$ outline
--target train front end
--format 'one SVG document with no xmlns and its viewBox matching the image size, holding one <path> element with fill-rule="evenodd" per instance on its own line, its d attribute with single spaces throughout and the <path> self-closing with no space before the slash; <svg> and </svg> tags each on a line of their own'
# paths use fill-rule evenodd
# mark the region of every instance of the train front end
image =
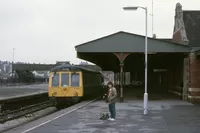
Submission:
<svg viewBox="0 0 200 133">
<path fill-rule="evenodd" d="M 82 72 L 80 71 L 73 72 L 71 71 L 58 71 L 54 72 L 51 72 L 50 74 L 49 81 L 48 94 L 50 98 L 55 106 L 59 106 L 60 104 L 65 105 L 69 104 L 72 102 L 78 102 L 83 96 L 83 89 L 82 76 Z"/>
</svg>

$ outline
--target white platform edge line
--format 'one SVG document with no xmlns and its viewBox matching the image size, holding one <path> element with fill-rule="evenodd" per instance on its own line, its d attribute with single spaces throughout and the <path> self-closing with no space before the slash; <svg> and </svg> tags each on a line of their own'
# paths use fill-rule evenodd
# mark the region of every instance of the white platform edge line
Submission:
<svg viewBox="0 0 200 133">
<path fill-rule="evenodd" d="M 81 108 L 88 105 L 89 104 L 97 100 L 95 99 L 81 106 L 67 112 L 58 116 L 53 118 L 53 119 L 47 121 L 33 127 L 26 130 L 20 133 L 26 133 L 35 129 L 42 126 L 55 120 L 60 118 L 61 117 L 66 115 Z"/>
</svg>

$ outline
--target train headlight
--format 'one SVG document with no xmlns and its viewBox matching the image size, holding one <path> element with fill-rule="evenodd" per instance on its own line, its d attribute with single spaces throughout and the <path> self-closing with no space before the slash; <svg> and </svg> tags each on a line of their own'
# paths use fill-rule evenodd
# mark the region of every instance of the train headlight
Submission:
<svg viewBox="0 0 200 133">
<path fill-rule="evenodd" d="M 53 92 L 52 95 L 52 96 L 56 96 L 57 94 L 57 92 Z"/>
<path fill-rule="evenodd" d="M 78 96 L 78 93 L 76 92 L 74 92 L 74 96 Z"/>
</svg>

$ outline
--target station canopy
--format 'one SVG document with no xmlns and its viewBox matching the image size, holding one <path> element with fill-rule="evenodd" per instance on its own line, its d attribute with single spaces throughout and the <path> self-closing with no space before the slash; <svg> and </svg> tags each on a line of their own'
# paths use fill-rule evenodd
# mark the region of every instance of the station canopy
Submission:
<svg viewBox="0 0 200 133">
<path fill-rule="evenodd" d="M 94 40 L 75 46 L 75 48 L 77 52 L 77 57 L 81 59 L 89 61 L 98 65 L 104 70 L 119 70 L 118 65 L 119 67 L 119 60 L 116 56 L 116 53 L 125 53 L 131 55 L 135 57 L 144 55 L 145 47 L 145 36 L 143 36 L 126 32 L 121 31 L 95 40 Z M 148 37 L 148 54 L 154 54 L 154 55 L 162 53 L 162 55 L 171 54 L 182 54 L 187 53 L 190 51 L 188 46 L 176 43 L 158 39 Z M 135 58 L 136 62 L 138 58 Z"/>
</svg>

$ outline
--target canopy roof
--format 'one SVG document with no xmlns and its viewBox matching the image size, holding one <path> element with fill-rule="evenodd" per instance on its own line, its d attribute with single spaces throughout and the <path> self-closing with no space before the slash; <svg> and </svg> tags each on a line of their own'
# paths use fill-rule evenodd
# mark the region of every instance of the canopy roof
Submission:
<svg viewBox="0 0 200 133">
<path fill-rule="evenodd" d="M 91 41 L 75 46 L 76 51 L 82 53 L 99 53 L 103 52 L 104 53 L 108 52 L 109 53 L 118 52 L 122 52 L 139 53 L 144 52 L 145 48 L 145 36 L 129 33 L 121 31 L 116 33 Z M 158 39 L 150 38 L 148 38 L 148 52 L 159 53 L 185 53 L 189 52 L 189 46 L 176 43 Z"/>
<path fill-rule="evenodd" d="M 99 72 L 91 69 L 90 69 L 79 66 L 65 64 L 63 65 L 57 66 L 51 69 L 51 72 L 66 71 L 86 71 L 95 72 Z"/>
</svg>

